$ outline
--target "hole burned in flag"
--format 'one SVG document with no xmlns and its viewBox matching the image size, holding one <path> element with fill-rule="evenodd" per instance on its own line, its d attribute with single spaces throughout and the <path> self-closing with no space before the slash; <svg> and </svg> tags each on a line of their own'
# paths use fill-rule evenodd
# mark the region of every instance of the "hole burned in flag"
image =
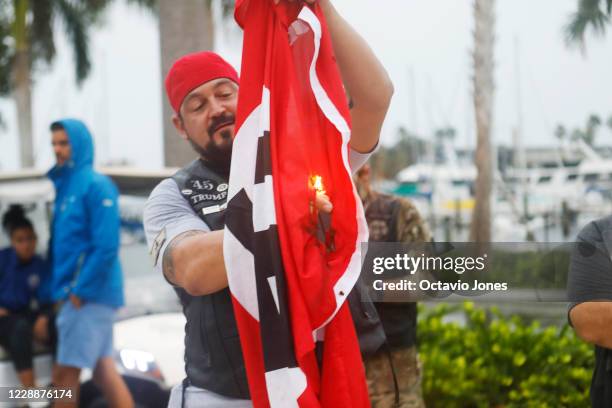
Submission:
<svg viewBox="0 0 612 408">
<path fill-rule="evenodd" d="M 309 193 L 309 208 L 310 216 L 306 228 L 308 232 L 317 238 L 318 242 L 324 246 L 327 253 L 335 251 L 335 244 L 334 240 L 335 232 L 332 226 L 332 217 L 333 205 L 325 189 L 322 176 L 316 174 L 310 176 L 308 181 Z"/>
</svg>

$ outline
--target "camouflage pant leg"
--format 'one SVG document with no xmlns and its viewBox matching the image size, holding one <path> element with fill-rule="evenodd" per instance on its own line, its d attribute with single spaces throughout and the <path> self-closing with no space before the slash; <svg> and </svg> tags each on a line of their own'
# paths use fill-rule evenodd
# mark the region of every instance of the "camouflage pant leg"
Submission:
<svg viewBox="0 0 612 408">
<path fill-rule="evenodd" d="M 424 408 L 425 406 L 422 396 L 421 385 L 421 369 L 415 345 L 412 347 L 390 351 L 398 383 L 399 393 L 399 405 L 395 405 L 395 388 L 388 354 L 385 352 L 378 353 L 374 356 L 366 358 L 364 363 L 372 408 Z"/>
</svg>

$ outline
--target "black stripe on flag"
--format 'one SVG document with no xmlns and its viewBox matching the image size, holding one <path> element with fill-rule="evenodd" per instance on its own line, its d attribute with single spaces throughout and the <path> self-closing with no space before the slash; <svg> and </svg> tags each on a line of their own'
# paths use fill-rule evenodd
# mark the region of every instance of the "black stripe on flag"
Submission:
<svg viewBox="0 0 612 408">
<path fill-rule="evenodd" d="M 261 255 L 255 257 L 256 278 L 260 318 L 260 328 L 263 341 L 264 360 L 266 371 L 271 371 L 287 367 L 291 368 L 297 366 L 295 359 L 292 341 L 291 329 L 289 323 L 289 312 L 287 302 L 286 285 L 281 257 L 278 251 L 279 245 L 278 231 L 277 226 L 273 225 L 268 230 L 255 233 L 255 253 Z M 274 287 L 269 283 L 275 282 Z"/>
<path fill-rule="evenodd" d="M 271 225 L 269 229 L 255 233 L 253 225 L 253 205 L 245 190 L 241 189 L 230 201 L 228 209 L 233 215 L 227 218 L 226 226 L 241 244 L 254 255 L 260 327 L 266 372 L 284 368 L 293 368 L 298 366 L 294 354 L 287 301 L 286 284 L 280 251 L 280 246 L 277 225 Z"/>
</svg>

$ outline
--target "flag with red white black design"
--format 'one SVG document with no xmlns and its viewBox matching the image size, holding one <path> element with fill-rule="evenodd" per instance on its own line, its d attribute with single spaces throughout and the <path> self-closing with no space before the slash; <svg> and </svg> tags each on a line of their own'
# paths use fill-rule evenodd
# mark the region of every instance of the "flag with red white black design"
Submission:
<svg viewBox="0 0 612 408">
<path fill-rule="evenodd" d="M 350 119 L 346 99 L 322 13 L 318 5 L 308 6 L 281 1 L 277 6 L 272 0 L 237 0 L 235 15 L 244 32 L 241 80 L 229 189 L 224 240 L 224 256 L 253 402 L 256 407 L 304 407 L 369 406 L 365 376 L 356 335 L 346 299 L 358 277 L 361 265 L 360 243 L 367 240 L 367 227 L 360 202 L 353 185 L 348 161 L 350 130 Z M 321 213 L 316 204 L 317 194 L 325 193 L 334 206 L 332 213 Z"/>
</svg>

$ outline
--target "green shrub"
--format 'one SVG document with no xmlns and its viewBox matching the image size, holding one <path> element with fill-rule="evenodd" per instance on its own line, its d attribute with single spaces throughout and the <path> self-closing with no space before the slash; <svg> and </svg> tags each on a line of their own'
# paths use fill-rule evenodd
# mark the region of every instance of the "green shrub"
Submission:
<svg viewBox="0 0 612 408">
<path fill-rule="evenodd" d="M 423 365 L 423 393 L 428 407 L 460 408 L 473 407 L 589 407 L 589 389 L 594 360 L 593 347 L 579 340 L 569 326 L 541 328 L 538 322 L 527 324 L 517 316 L 506 318 L 495 308 L 483 309 L 475 307 L 472 302 L 459 305 L 441 304 L 429 310 L 421 307 L 418 326 L 419 352 Z M 464 315 L 465 325 L 448 320 L 451 313 Z"/>
</svg>

